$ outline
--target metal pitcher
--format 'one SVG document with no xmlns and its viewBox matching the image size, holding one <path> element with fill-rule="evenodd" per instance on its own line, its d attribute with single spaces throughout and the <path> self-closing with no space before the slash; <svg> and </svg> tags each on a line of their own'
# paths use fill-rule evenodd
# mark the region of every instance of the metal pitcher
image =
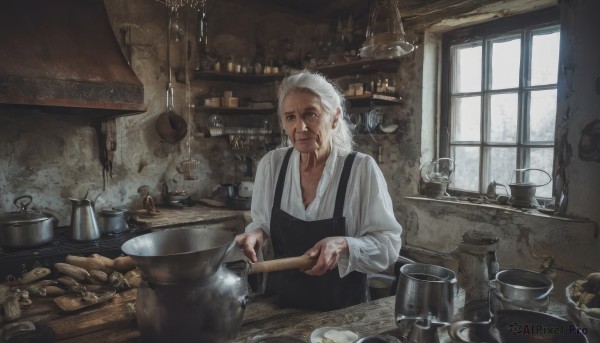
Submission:
<svg viewBox="0 0 600 343">
<path fill-rule="evenodd" d="M 449 269 L 434 265 L 418 263 L 404 265 L 400 268 L 399 275 L 395 306 L 395 316 L 397 325 L 401 330 L 405 330 L 419 321 L 427 320 L 430 324 L 447 324 L 452 321 L 454 314 L 454 299 L 457 289 L 457 280 L 454 272 Z"/>
<path fill-rule="evenodd" d="M 72 202 L 71 223 L 71 239 L 79 241 L 90 241 L 99 239 L 101 235 L 99 227 L 96 219 L 93 201 L 88 199 L 72 199 L 68 199 Z"/>
</svg>

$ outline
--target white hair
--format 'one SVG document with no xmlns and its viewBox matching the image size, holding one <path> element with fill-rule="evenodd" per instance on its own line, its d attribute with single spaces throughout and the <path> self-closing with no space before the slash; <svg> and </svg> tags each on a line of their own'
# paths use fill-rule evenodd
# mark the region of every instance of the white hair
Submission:
<svg viewBox="0 0 600 343">
<path fill-rule="evenodd" d="M 319 73 L 305 70 L 286 77 L 282 82 L 279 89 L 278 108 L 278 116 L 282 129 L 283 127 L 282 119 L 284 114 L 283 103 L 284 98 L 293 91 L 301 90 L 310 92 L 316 95 L 320 100 L 325 115 L 332 119 L 335 115 L 337 109 L 340 109 L 340 117 L 338 123 L 332 132 L 332 145 L 342 150 L 348 151 L 352 150 L 354 143 L 352 133 L 344 118 L 346 114 L 345 107 L 345 100 L 338 86 Z M 291 146 L 289 136 L 284 143 L 282 140 L 282 145 Z"/>
</svg>

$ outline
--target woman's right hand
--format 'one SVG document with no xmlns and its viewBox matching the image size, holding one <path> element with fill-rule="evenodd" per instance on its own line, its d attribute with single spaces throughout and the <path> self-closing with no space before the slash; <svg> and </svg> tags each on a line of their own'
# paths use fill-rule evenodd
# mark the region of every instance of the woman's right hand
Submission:
<svg viewBox="0 0 600 343">
<path fill-rule="evenodd" d="M 241 247 L 245 256 L 249 258 L 252 263 L 258 262 L 257 256 L 257 252 L 262 246 L 264 239 L 265 232 L 259 228 L 249 232 L 240 234 L 235 237 L 235 241 L 237 245 Z"/>
</svg>

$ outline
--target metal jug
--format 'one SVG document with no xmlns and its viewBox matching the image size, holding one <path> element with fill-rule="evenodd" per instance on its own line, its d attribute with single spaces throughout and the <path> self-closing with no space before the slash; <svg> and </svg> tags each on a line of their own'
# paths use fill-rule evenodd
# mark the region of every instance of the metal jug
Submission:
<svg viewBox="0 0 600 343">
<path fill-rule="evenodd" d="M 96 219 L 93 201 L 88 199 L 68 199 L 72 201 L 71 224 L 71 239 L 79 241 L 90 241 L 99 239 L 101 235 Z"/>
<path fill-rule="evenodd" d="M 454 299 L 457 289 L 457 280 L 453 271 L 449 269 L 434 265 L 418 263 L 404 265 L 400 269 L 395 302 L 395 316 L 397 325 L 401 331 L 406 330 L 413 326 L 419 320 L 426 320 L 431 324 L 447 324 L 452 321 L 454 314 Z"/>
</svg>

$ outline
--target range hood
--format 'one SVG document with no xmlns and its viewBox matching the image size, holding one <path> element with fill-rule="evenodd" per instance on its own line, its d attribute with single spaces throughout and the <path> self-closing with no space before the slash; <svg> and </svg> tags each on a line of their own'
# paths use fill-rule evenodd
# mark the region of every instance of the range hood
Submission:
<svg viewBox="0 0 600 343">
<path fill-rule="evenodd" d="M 39 107 L 43 110 L 53 112 L 79 113 L 97 117 L 112 117 L 146 112 L 143 85 L 126 60 L 111 28 L 103 0 L 4 0 L 0 13 L 0 108 L 10 106 L 22 107 L 26 106 Z"/>
</svg>

